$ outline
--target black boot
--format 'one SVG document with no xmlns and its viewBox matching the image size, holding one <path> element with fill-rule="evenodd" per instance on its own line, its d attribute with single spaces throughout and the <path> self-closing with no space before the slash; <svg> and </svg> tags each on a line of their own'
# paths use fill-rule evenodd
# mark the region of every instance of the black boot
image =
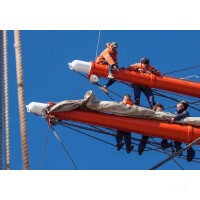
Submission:
<svg viewBox="0 0 200 200">
<path fill-rule="evenodd" d="M 119 142 L 121 143 L 117 144 L 117 151 L 120 151 L 123 146 L 124 146 L 124 142 Z"/>
<path fill-rule="evenodd" d="M 139 145 L 138 147 L 138 151 L 139 155 L 143 155 L 142 154 L 146 146 L 146 144 L 149 138 L 150 137 L 146 136 L 143 135 Z"/>
<path fill-rule="evenodd" d="M 140 104 L 140 98 L 135 98 L 135 105 L 139 106 Z"/>
<path fill-rule="evenodd" d="M 128 154 L 131 152 L 134 147 L 134 145 L 132 144 L 126 149 Z"/>
<path fill-rule="evenodd" d="M 195 152 L 193 148 L 192 147 L 188 149 L 187 152 L 187 160 L 188 162 L 192 161 L 195 155 Z"/>
<path fill-rule="evenodd" d="M 170 145 L 166 139 L 163 139 L 161 143 L 161 147 L 163 150 L 169 148 L 170 146 Z"/>
</svg>

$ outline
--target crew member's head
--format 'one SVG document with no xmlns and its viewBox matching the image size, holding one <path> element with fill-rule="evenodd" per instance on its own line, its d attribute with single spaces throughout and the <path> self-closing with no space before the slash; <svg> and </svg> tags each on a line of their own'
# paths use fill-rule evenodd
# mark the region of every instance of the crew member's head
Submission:
<svg viewBox="0 0 200 200">
<path fill-rule="evenodd" d="M 128 94 L 127 93 L 124 97 L 123 102 L 126 104 L 133 104 L 133 101 L 130 95 Z"/>
<path fill-rule="evenodd" d="M 141 62 L 144 68 L 147 68 L 149 64 L 150 60 L 147 58 L 143 58 L 142 57 Z"/>
<path fill-rule="evenodd" d="M 189 104 L 188 103 L 184 101 L 180 101 L 177 105 L 177 111 L 181 110 L 182 109 L 187 110 L 189 106 Z"/>
<path fill-rule="evenodd" d="M 153 109 L 153 111 L 161 111 L 159 112 L 164 111 L 164 107 L 161 103 L 157 103 Z"/>
<path fill-rule="evenodd" d="M 118 44 L 116 42 L 112 42 L 111 45 L 110 45 L 113 51 L 116 51 L 118 47 Z"/>
</svg>

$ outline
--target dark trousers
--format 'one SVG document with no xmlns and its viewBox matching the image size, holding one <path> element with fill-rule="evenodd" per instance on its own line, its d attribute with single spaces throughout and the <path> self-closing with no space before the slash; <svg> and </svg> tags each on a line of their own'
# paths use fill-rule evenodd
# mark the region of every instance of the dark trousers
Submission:
<svg viewBox="0 0 200 200">
<path fill-rule="evenodd" d="M 139 146 L 143 146 L 145 149 L 146 144 L 147 140 L 148 142 L 149 136 L 142 135 L 142 136 Z"/>
<path fill-rule="evenodd" d="M 152 90 L 150 88 L 139 86 L 140 85 L 131 84 L 131 85 L 134 90 L 134 97 L 135 99 L 140 98 L 141 94 L 142 91 L 145 95 L 151 108 L 153 108 L 154 105 L 155 107 L 155 103 L 156 104 L 154 100 L 154 96 Z"/>
<path fill-rule="evenodd" d="M 182 142 L 180 142 L 174 141 L 174 144 L 177 151 L 181 149 Z"/>
<path fill-rule="evenodd" d="M 131 134 L 132 133 L 128 132 L 117 130 L 116 140 L 118 145 L 121 141 L 122 143 L 123 137 L 126 145 L 126 149 L 127 147 L 128 149 L 131 144 Z"/>
<path fill-rule="evenodd" d="M 112 79 L 110 79 L 105 86 L 107 88 L 116 82 L 116 80 Z"/>
</svg>

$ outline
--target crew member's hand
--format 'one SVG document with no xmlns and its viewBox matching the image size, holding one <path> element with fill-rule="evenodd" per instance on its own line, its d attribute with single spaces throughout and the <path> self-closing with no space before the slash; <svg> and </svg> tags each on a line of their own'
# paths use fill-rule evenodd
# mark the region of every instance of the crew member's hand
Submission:
<svg viewBox="0 0 200 200">
<path fill-rule="evenodd" d="M 132 106 L 133 105 L 127 104 L 126 103 L 126 108 L 130 109 Z"/>
<path fill-rule="evenodd" d="M 152 72 L 150 71 L 145 72 L 148 74 L 152 74 Z"/>
<path fill-rule="evenodd" d="M 118 65 L 112 65 L 112 70 L 114 71 L 118 71 Z"/>
<path fill-rule="evenodd" d="M 142 73 L 145 71 L 139 68 L 138 71 Z"/>
</svg>

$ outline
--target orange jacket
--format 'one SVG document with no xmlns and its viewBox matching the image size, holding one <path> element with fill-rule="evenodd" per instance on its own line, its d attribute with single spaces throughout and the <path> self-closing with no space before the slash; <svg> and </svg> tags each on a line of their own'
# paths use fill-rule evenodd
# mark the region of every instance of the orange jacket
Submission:
<svg viewBox="0 0 200 200">
<path fill-rule="evenodd" d="M 138 71 L 138 69 L 141 69 L 143 73 L 147 73 L 148 71 L 152 73 L 153 74 L 158 75 L 156 76 L 160 76 L 162 74 L 158 71 L 160 70 L 158 70 L 154 67 L 150 65 L 149 64 L 147 68 L 145 68 L 143 67 L 141 62 L 139 63 L 133 64 L 126 69 L 133 71 Z"/>
<path fill-rule="evenodd" d="M 97 57 L 96 61 L 97 63 L 101 63 L 105 60 L 107 61 L 110 66 L 112 66 L 114 64 L 118 64 L 117 57 L 117 51 L 114 52 L 111 46 L 110 47 L 110 43 L 106 43 L 107 47 L 100 55 L 101 56 Z"/>
<path fill-rule="evenodd" d="M 130 104 L 128 105 L 133 105 L 133 100 L 131 99 L 132 100 L 128 100 L 125 104 L 124 100 L 121 102 L 119 103 L 125 105 Z"/>
</svg>

